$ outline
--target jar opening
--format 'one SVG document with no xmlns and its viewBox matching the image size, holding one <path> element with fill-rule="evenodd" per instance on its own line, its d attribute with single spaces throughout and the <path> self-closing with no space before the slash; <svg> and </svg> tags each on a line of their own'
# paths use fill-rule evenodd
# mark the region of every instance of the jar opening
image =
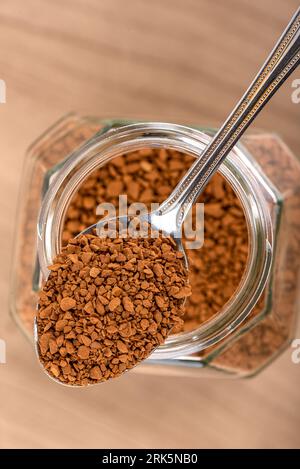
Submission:
<svg viewBox="0 0 300 469">
<path fill-rule="evenodd" d="M 148 123 L 125 126 L 96 137 L 70 156 L 51 185 L 44 200 L 39 220 L 38 244 L 39 258 L 43 274 L 47 276 L 47 267 L 60 248 L 66 212 L 71 201 L 83 182 L 96 168 L 122 154 L 146 148 L 169 148 L 198 158 L 209 141 L 210 137 L 200 131 L 186 127 L 170 124 Z M 216 343 L 230 333 L 248 316 L 259 297 L 267 280 L 271 262 L 271 249 L 272 243 L 270 223 L 255 176 L 250 170 L 246 156 L 240 148 L 235 148 L 220 168 L 220 173 L 231 186 L 241 202 L 248 227 L 249 253 L 246 269 L 235 294 L 224 306 L 218 314 L 192 331 L 173 335 L 151 355 L 150 359 L 172 358 L 200 351 Z"/>
</svg>

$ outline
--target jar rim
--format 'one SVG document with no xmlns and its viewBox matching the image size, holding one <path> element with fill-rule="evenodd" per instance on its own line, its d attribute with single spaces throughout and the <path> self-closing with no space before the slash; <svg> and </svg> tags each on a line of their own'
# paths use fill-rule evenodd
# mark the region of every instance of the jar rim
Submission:
<svg viewBox="0 0 300 469">
<path fill-rule="evenodd" d="M 249 250 L 247 265 L 237 290 L 230 300 L 221 308 L 220 312 L 194 330 L 169 336 L 164 344 L 158 347 L 147 360 L 169 359 L 198 352 L 219 342 L 239 326 L 248 316 L 261 295 L 268 279 L 271 268 L 273 242 L 270 216 L 265 199 L 260 188 L 261 175 L 249 161 L 249 156 L 239 144 L 233 149 L 219 168 L 219 173 L 228 181 L 242 204 L 248 228 Z M 211 139 L 209 135 L 195 128 L 175 124 L 155 122 L 145 122 L 126 125 L 100 132 L 69 156 L 49 186 L 42 203 L 38 221 L 38 257 L 42 274 L 45 279 L 49 272 L 47 267 L 60 249 L 65 214 L 70 201 L 86 177 L 96 169 L 115 157 L 121 154 L 147 147 L 169 148 L 199 157 Z"/>
</svg>

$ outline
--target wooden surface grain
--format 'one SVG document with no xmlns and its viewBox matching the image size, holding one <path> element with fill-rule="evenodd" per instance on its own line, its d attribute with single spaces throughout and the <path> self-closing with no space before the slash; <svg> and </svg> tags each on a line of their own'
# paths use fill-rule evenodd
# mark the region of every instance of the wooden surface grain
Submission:
<svg viewBox="0 0 300 469">
<path fill-rule="evenodd" d="M 25 149 L 41 132 L 63 114 L 74 109 L 106 117 L 116 116 L 199 123 L 217 126 L 240 95 L 298 4 L 298 0 L 184 0 L 131 0 L 127 2 L 120 0 L 2 0 L 0 6 L 0 78 L 5 80 L 7 87 L 7 103 L 0 105 L 1 140 L 0 205 L 1 260 L 0 275 L 0 337 L 7 342 L 7 364 L 0 366 L 0 447 L 46 448 L 51 447 L 175 447 L 221 448 L 234 447 L 300 447 L 300 366 L 292 364 L 289 350 L 257 378 L 244 381 L 234 381 L 148 376 L 129 374 L 113 382 L 86 390 L 69 390 L 52 383 L 41 373 L 32 349 L 9 316 L 7 306 L 9 290 L 9 269 L 12 253 L 17 195 Z M 291 102 L 291 79 L 257 121 L 256 127 L 274 130 L 300 155 L 299 119 L 300 106 Z"/>
</svg>

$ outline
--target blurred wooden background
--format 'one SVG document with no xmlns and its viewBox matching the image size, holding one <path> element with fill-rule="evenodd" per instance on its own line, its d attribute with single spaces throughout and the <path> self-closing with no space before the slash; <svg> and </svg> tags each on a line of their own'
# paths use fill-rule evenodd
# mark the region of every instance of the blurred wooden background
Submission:
<svg viewBox="0 0 300 469">
<path fill-rule="evenodd" d="M 241 94 L 298 4 L 298 0 L 184 0 L 131 0 L 127 2 L 119 0 L 2 0 L 0 6 L 0 78 L 7 82 L 7 103 L 0 105 L 1 140 L 0 207 L 1 258 L 0 277 L 0 337 L 7 342 L 7 364 L 0 367 L 0 447 L 44 448 L 49 447 L 197 447 L 201 448 L 254 447 L 300 447 L 300 366 L 292 365 L 289 351 L 257 378 L 245 381 L 229 381 L 146 376 L 131 374 L 113 382 L 87 390 L 69 390 L 52 383 L 40 371 L 31 346 L 26 341 L 8 315 L 9 269 L 12 251 L 17 195 L 25 148 L 46 128 L 62 115 L 71 110 L 81 110 L 106 117 L 117 116 L 218 125 Z M 291 102 L 291 80 L 300 77 L 298 70 L 259 118 L 255 126 L 277 131 L 300 156 L 299 118 L 300 106 Z"/>
</svg>

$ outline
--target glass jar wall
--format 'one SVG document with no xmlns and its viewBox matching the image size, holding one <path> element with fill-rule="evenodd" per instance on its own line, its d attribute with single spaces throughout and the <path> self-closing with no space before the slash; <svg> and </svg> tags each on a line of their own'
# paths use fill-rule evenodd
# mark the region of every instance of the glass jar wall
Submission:
<svg viewBox="0 0 300 469">
<path fill-rule="evenodd" d="M 233 216 L 240 216 L 239 205 L 243 215 L 238 224 L 238 231 L 233 233 L 227 213 L 228 232 L 243 240 L 243 245 L 239 247 L 239 265 L 235 267 L 237 275 L 231 279 L 231 289 L 227 289 L 229 280 L 225 283 L 220 300 L 207 299 L 207 293 L 200 292 L 202 279 L 211 283 L 211 273 L 219 260 L 217 254 L 205 279 L 200 258 L 212 250 L 211 240 L 205 236 L 203 251 L 189 253 L 192 270 L 192 281 L 197 283 L 187 309 L 189 326 L 173 335 L 143 364 L 136 368 L 136 372 L 147 372 L 184 374 L 238 376 L 247 376 L 258 372 L 286 347 L 293 336 L 298 304 L 297 280 L 299 272 L 300 169 L 297 160 L 277 136 L 263 133 L 244 137 L 241 146 L 232 152 L 220 169 L 218 178 L 223 181 L 219 188 L 230 191 L 238 201 Z M 122 126 L 127 122 L 104 120 L 71 115 L 63 119 L 33 144 L 27 155 L 22 190 L 19 201 L 19 211 L 12 285 L 11 310 L 19 326 L 31 338 L 38 290 L 47 266 L 62 243 L 95 221 L 93 196 L 104 200 L 107 196 L 107 179 L 117 181 L 119 173 L 108 167 L 121 154 L 128 154 L 138 148 L 166 148 L 170 145 L 192 157 L 200 154 L 208 140 L 209 131 L 198 133 L 191 130 L 177 138 L 182 130 L 171 125 L 154 132 L 158 124 L 148 124 L 147 132 L 138 128 L 133 139 Z M 144 158 L 135 162 L 135 172 L 142 178 L 147 179 L 147 151 Z M 208 208 L 205 218 L 213 217 L 216 204 L 208 189 L 205 201 Z M 175 162 L 168 162 L 168 167 L 173 167 L 170 183 L 174 183 L 174 174 L 180 178 Z M 39 229 L 39 261 L 37 257 L 37 219 L 41 209 Z M 103 146 L 103 138 L 106 134 L 112 140 L 110 150 Z M 154 193 L 157 202 L 161 202 L 168 194 L 162 191 Z M 79 219 L 73 216 L 76 206 L 84 209 Z M 86 196 L 84 204 L 80 192 L 83 187 Z M 162 177 L 167 177 L 161 165 Z M 205 295 L 205 309 L 201 301 Z M 94 190 L 95 184 L 98 188 L 96 196 Z M 130 198 L 134 202 L 134 190 Z M 216 245 L 223 241 L 216 239 Z"/>
</svg>

